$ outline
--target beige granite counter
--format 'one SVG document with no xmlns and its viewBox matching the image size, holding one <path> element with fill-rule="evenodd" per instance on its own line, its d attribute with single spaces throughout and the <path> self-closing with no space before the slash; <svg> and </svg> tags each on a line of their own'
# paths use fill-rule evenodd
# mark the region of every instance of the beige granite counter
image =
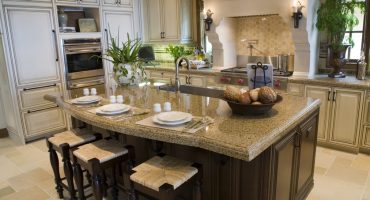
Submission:
<svg viewBox="0 0 370 200">
<path fill-rule="evenodd" d="M 283 101 L 275 105 L 271 113 L 261 116 L 244 116 L 232 115 L 231 111 L 226 102 L 220 99 L 199 96 L 161 91 L 154 88 L 146 87 L 134 87 L 127 89 L 118 89 L 117 95 L 122 93 L 125 97 L 125 103 L 142 108 L 151 108 L 154 103 L 162 103 L 166 101 L 171 101 L 173 110 L 178 110 L 192 113 L 195 116 L 211 116 L 216 122 L 193 134 L 186 133 L 175 131 L 170 131 L 166 129 L 146 127 L 134 124 L 138 121 L 153 115 L 152 113 L 132 117 L 122 121 L 116 121 L 105 117 L 99 116 L 87 111 L 92 108 L 78 107 L 65 102 L 60 94 L 54 94 L 46 95 L 45 98 L 56 103 L 68 113 L 74 117 L 87 123 L 106 129 L 129 135 L 150 139 L 166 142 L 197 147 L 246 161 L 250 161 L 256 157 L 262 152 L 285 135 L 312 113 L 319 109 L 320 101 L 309 98 L 304 98 L 287 95 L 283 95 Z"/>
</svg>

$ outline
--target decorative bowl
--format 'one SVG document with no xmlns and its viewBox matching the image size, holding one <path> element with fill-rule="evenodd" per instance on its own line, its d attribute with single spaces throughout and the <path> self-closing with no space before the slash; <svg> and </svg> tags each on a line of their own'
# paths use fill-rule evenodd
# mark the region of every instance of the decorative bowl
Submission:
<svg viewBox="0 0 370 200">
<path fill-rule="evenodd" d="M 277 95 L 277 98 L 275 102 L 274 103 L 264 104 L 242 104 L 237 102 L 226 100 L 228 99 L 222 98 L 222 99 L 226 101 L 234 114 L 247 115 L 259 115 L 264 114 L 269 112 L 275 104 L 281 102 L 283 99 L 281 95 Z"/>
</svg>

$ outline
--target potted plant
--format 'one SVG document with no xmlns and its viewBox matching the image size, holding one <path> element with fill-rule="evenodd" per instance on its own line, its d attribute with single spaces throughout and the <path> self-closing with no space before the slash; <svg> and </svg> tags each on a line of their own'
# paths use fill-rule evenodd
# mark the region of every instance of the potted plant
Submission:
<svg viewBox="0 0 370 200">
<path fill-rule="evenodd" d="M 121 43 L 121 47 L 119 44 L 119 39 L 114 39 L 110 33 L 110 44 L 105 54 L 107 57 L 103 58 L 113 63 L 113 68 L 114 78 L 117 83 L 121 85 L 133 85 L 138 84 L 141 80 L 146 79 L 146 74 L 144 70 L 143 64 L 143 60 L 138 56 L 140 48 L 142 47 L 142 43 L 140 39 L 136 38 L 132 40 L 127 32 L 127 41 Z"/>
<path fill-rule="evenodd" d="M 185 50 L 185 47 L 182 45 L 175 45 L 175 46 L 171 44 L 170 43 L 166 49 L 166 52 L 170 54 L 174 59 L 174 63 L 176 64 L 177 59 L 183 56 L 191 55 L 192 53 L 193 52 L 189 50 Z"/>
<path fill-rule="evenodd" d="M 354 45 L 354 44 L 351 38 L 345 38 L 345 30 L 352 30 L 354 26 L 358 25 L 359 21 L 354 12 L 356 8 L 360 9 L 363 13 L 365 10 L 365 2 L 356 0 L 327 0 L 323 3 L 322 3 L 317 13 L 318 15 L 316 26 L 319 31 L 326 31 L 328 38 L 329 65 L 333 68 L 333 72 L 327 76 L 335 78 L 341 78 L 345 76 L 341 70 L 341 68 L 346 62 L 345 55 L 347 48 Z"/>
</svg>

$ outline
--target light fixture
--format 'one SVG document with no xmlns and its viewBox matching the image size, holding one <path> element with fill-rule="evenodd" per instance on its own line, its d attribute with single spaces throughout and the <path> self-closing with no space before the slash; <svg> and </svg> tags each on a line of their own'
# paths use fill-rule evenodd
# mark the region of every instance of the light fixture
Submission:
<svg viewBox="0 0 370 200">
<path fill-rule="evenodd" d="M 295 1 L 293 8 L 293 16 L 292 16 L 294 20 L 294 28 L 299 28 L 299 20 L 303 17 L 302 10 L 304 7 L 301 3 L 300 1 Z"/>
<path fill-rule="evenodd" d="M 209 8 L 206 13 L 206 19 L 204 19 L 205 25 L 205 30 L 208 31 L 210 30 L 211 25 L 213 22 L 212 15 L 214 14 Z"/>
</svg>

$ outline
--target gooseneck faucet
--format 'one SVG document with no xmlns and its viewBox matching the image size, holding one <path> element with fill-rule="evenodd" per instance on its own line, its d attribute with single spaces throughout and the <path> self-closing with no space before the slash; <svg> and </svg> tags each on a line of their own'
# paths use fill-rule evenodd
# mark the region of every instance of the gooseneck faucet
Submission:
<svg viewBox="0 0 370 200">
<path fill-rule="evenodd" d="M 179 68 L 183 60 L 184 61 L 185 61 L 187 65 L 188 70 L 190 68 L 190 64 L 189 60 L 185 57 L 181 56 L 183 57 L 178 58 L 176 62 L 175 80 L 175 85 L 176 91 L 179 91 L 180 89 L 180 85 L 181 85 L 179 77 Z"/>
</svg>

